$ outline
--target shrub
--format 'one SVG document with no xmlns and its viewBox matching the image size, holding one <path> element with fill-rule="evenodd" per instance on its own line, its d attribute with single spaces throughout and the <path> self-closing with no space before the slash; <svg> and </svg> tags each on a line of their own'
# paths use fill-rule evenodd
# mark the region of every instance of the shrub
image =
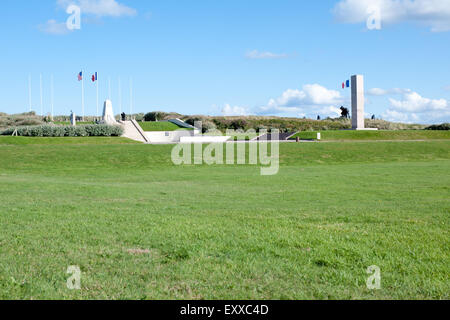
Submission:
<svg viewBox="0 0 450 320">
<path fill-rule="evenodd" d="M 256 130 L 258 134 L 259 133 L 262 131 L 267 131 L 268 129 L 268 127 L 264 125 L 258 125 Z"/>
<path fill-rule="evenodd" d="M 204 120 L 202 124 L 202 129 L 203 133 L 208 132 L 215 131 L 217 129 L 215 124 L 214 123 L 214 122 L 208 120 Z"/>
<path fill-rule="evenodd" d="M 99 136 L 120 136 L 123 134 L 123 130 L 121 126 L 98 125 L 72 126 L 62 126 L 44 125 L 39 126 L 31 126 L 15 127 L 11 127 L 1 132 L 0 131 L 0 135 L 12 135 L 16 129 L 19 136 L 38 137 L 76 137 Z"/>
<path fill-rule="evenodd" d="M 195 126 L 197 123 L 197 127 L 200 121 L 202 126 L 201 128 L 203 133 L 210 132 L 208 133 L 214 132 L 218 129 L 215 123 L 215 122 L 209 120 L 205 118 L 196 117 L 192 117 L 185 120 L 186 123 L 193 126 Z M 197 128 L 197 129 L 201 129 L 198 127 Z"/>
<path fill-rule="evenodd" d="M 246 130 L 248 126 L 248 124 L 246 120 L 242 119 L 236 119 L 231 122 L 231 128 L 235 130 L 242 129 L 242 130 Z"/>
<path fill-rule="evenodd" d="M 194 126 L 198 125 L 199 122 L 201 122 L 202 128 L 203 133 L 204 133 L 209 130 L 213 130 L 217 128 L 216 127 L 215 123 L 210 121 L 203 117 L 199 117 L 195 116 L 193 117 L 191 117 L 184 120 L 187 124 Z M 198 126 L 197 129 L 200 129 Z"/>
<path fill-rule="evenodd" d="M 86 131 L 85 126 L 66 126 L 64 127 L 65 131 L 65 136 L 68 137 L 83 137 L 87 136 L 87 132 Z"/>
<path fill-rule="evenodd" d="M 444 124 L 436 125 L 432 125 L 424 129 L 427 130 L 450 130 L 450 123 L 442 123 Z"/>
<path fill-rule="evenodd" d="M 139 122 L 140 122 L 146 119 L 144 117 L 146 116 L 142 113 L 138 113 L 138 114 L 133 115 L 134 119 Z"/>
<path fill-rule="evenodd" d="M 156 111 L 158 112 L 150 112 L 144 115 L 144 117 L 143 117 L 145 121 L 156 121 L 165 120 L 165 118 L 167 115 L 168 114 L 164 112 L 160 112 Z"/>
<path fill-rule="evenodd" d="M 88 136 L 120 136 L 124 133 L 122 127 L 118 126 L 100 125 L 86 125 L 88 126 L 83 126 Z"/>
</svg>

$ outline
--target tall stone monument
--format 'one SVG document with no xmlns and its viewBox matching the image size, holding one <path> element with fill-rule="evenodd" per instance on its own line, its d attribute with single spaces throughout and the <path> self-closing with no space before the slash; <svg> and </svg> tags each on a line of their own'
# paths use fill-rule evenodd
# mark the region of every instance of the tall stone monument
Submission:
<svg viewBox="0 0 450 320">
<path fill-rule="evenodd" d="M 76 117 L 75 113 L 71 111 L 70 120 L 70 122 L 72 126 L 76 126 Z"/>
<path fill-rule="evenodd" d="M 117 124 L 113 111 L 112 104 L 111 100 L 107 100 L 104 102 L 104 106 L 102 119 L 102 123 L 110 125 L 114 125 Z"/>
<path fill-rule="evenodd" d="M 351 92 L 352 114 L 352 129 L 357 130 L 365 130 L 364 115 L 364 79 L 363 75 L 353 75 L 351 78 Z"/>
</svg>

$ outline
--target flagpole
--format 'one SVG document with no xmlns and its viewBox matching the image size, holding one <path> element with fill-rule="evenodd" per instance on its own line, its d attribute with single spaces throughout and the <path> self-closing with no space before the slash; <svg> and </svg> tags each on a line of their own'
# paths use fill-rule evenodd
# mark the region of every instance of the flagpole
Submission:
<svg viewBox="0 0 450 320">
<path fill-rule="evenodd" d="M 84 115 L 85 117 L 84 112 L 84 76 L 82 73 L 82 78 L 81 80 L 82 84 L 81 88 L 82 86 L 82 120 L 84 123 Z"/>
<path fill-rule="evenodd" d="M 96 91 L 97 99 L 96 97 L 97 101 L 96 99 L 97 113 L 97 119 L 99 116 L 99 95 L 98 80 L 98 73 L 96 73 L 97 76 L 96 79 L 97 77 L 96 82 Z"/>
<path fill-rule="evenodd" d="M 53 73 L 51 76 L 51 120 L 53 120 L 54 112 L 54 84 Z"/>
<path fill-rule="evenodd" d="M 122 114 L 122 99 L 121 84 L 121 80 L 119 76 L 118 80 L 119 92 L 119 104 L 120 114 Z"/>
<path fill-rule="evenodd" d="M 32 99 L 31 95 L 32 97 L 31 80 L 31 74 L 29 74 L 28 85 L 29 102 L 29 110 L 31 113 L 32 109 Z"/>
<path fill-rule="evenodd" d="M 133 88 L 132 77 L 130 77 L 130 117 L 132 117 L 133 105 Z"/>
<path fill-rule="evenodd" d="M 43 88 L 42 79 L 42 74 L 40 74 L 40 108 L 41 110 L 40 115 L 43 116 L 43 90 L 42 86 Z"/>
</svg>

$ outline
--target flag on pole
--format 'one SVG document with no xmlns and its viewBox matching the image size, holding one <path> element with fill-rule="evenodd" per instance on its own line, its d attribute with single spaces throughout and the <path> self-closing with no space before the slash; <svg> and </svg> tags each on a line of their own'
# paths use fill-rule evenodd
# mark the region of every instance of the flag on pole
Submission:
<svg viewBox="0 0 450 320">
<path fill-rule="evenodd" d="M 82 120 L 84 121 L 85 112 L 84 107 L 84 88 L 83 73 L 81 70 L 78 75 L 78 81 L 81 81 L 81 95 L 82 113 Z"/>
<path fill-rule="evenodd" d="M 350 86 L 350 80 L 347 80 L 346 83 L 346 87 L 349 88 Z"/>
<path fill-rule="evenodd" d="M 99 116 L 99 93 L 98 74 L 96 71 L 92 76 L 92 82 L 96 83 L 96 93 L 97 97 L 96 98 L 96 106 L 97 112 L 96 114 L 98 118 Z"/>
<path fill-rule="evenodd" d="M 342 89 L 345 89 L 345 83 L 343 81 L 342 85 Z"/>
</svg>

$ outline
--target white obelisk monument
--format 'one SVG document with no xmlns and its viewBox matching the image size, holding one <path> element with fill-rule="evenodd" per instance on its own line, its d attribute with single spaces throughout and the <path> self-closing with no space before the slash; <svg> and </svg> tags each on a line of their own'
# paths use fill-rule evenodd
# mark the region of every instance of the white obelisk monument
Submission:
<svg viewBox="0 0 450 320">
<path fill-rule="evenodd" d="M 364 115 L 364 79 L 363 75 L 353 75 L 351 78 L 351 93 L 352 115 L 352 130 L 365 130 Z"/>
<path fill-rule="evenodd" d="M 109 99 L 104 102 L 103 116 L 102 119 L 102 123 L 104 124 L 113 125 L 117 124 L 113 111 L 111 99 L 110 101 Z"/>
</svg>

